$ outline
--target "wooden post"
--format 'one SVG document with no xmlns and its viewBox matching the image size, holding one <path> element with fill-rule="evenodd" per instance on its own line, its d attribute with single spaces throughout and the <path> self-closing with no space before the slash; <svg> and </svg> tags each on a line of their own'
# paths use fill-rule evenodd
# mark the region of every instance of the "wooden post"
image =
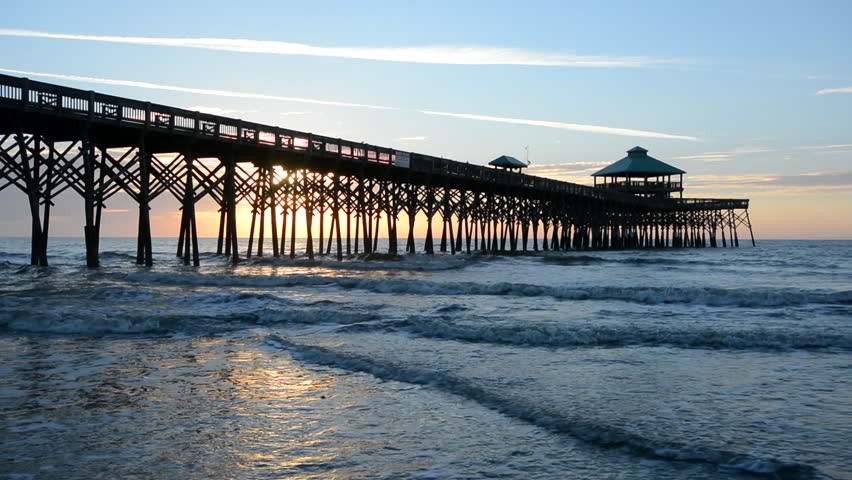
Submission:
<svg viewBox="0 0 852 480">
<path fill-rule="evenodd" d="M 342 239 L 341 235 L 340 212 L 340 206 L 339 202 L 340 194 L 340 187 L 339 174 L 335 172 L 335 186 L 334 209 L 334 222 L 336 226 L 337 258 L 338 261 L 342 261 L 343 257 Z"/>
<path fill-rule="evenodd" d="M 736 221 L 734 216 L 733 209 L 730 209 L 729 212 L 730 225 L 731 231 L 732 245 L 735 247 L 739 247 L 738 241 L 738 237 L 736 227 Z"/>
<path fill-rule="evenodd" d="M 281 196 L 282 201 L 281 205 L 282 209 L 281 214 L 282 218 L 281 225 L 279 252 L 280 255 L 284 255 L 286 251 L 285 249 L 286 243 L 285 241 L 287 232 L 288 206 L 289 207 L 288 199 L 289 195 L 289 179 L 290 171 L 288 170 L 282 181 L 278 187 L 284 190 Z"/>
<path fill-rule="evenodd" d="M 39 257 L 39 264 L 42 266 L 48 266 L 47 250 L 49 237 L 50 215 L 50 210 L 53 203 L 52 200 L 53 198 L 52 191 L 54 184 L 54 174 L 56 159 L 54 155 L 55 151 L 55 146 L 52 141 L 48 143 L 48 158 L 46 164 L 46 176 L 45 189 L 43 193 L 43 201 L 44 207 L 43 222 L 41 232 L 41 237 Z"/>
<path fill-rule="evenodd" d="M 467 193 L 463 188 L 459 194 L 459 203 L 457 206 L 457 229 L 456 227 L 457 234 L 455 250 L 460 252 L 462 249 L 463 223 L 463 216 L 466 220 L 468 204 Z"/>
<path fill-rule="evenodd" d="M 232 256 L 232 263 L 236 264 L 239 260 L 236 209 L 237 198 L 236 187 L 236 164 L 237 160 L 235 151 L 231 150 L 226 164 L 225 183 L 224 195 L 227 215 L 226 221 L 227 241 L 226 255 L 228 250 Z"/>
<path fill-rule="evenodd" d="M 351 176 L 347 177 L 346 186 L 346 191 L 347 195 L 345 203 L 346 223 L 346 253 L 347 257 L 352 256 L 352 247 L 351 226 L 352 204 L 351 197 Z"/>
<path fill-rule="evenodd" d="M 268 178 L 269 171 L 265 165 L 259 168 L 260 174 L 258 179 L 260 196 L 256 200 L 256 204 L 258 208 L 257 214 L 258 214 L 260 223 L 258 237 L 257 254 L 258 258 L 263 256 L 263 249 L 265 233 L 265 215 L 268 197 L 268 187 L 269 183 Z"/>
<path fill-rule="evenodd" d="M 44 239 L 40 213 L 39 198 L 40 168 L 38 159 L 40 155 L 40 146 L 37 142 L 33 149 L 32 155 L 27 154 L 28 149 L 27 142 L 20 124 L 17 135 L 18 155 L 20 159 L 20 166 L 29 202 L 31 221 L 31 265 L 47 266 L 46 255 L 42 255 Z"/>
<path fill-rule="evenodd" d="M 136 265 L 152 266 L 152 243 L 150 221 L 150 175 L 151 159 L 149 154 L 146 149 L 144 135 L 140 140 L 137 153 L 139 162 L 140 185 L 138 198 L 139 210 L 138 214 L 139 218 L 137 241 L 137 252 Z M 221 236 L 219 246 L 221 251 Z"/>
<path fill-rule="evenodd" d="M 225 229 L 226 215 L 225 211 L 224 204 L 219 204 L 219 222 L 217 238 L 217 246 L 216 255 L 223 255 L 224 240 L 225 236 Z"/>
<path fill-rule="evenodd" d="M 246 258 L 249 259 L 252 255 L 256 222 L 261 195 L 261 191 L 260 190 L 262 181 L 257 180 L 254 185 L 254 197 L 252 203 L 251 219 L 249 237 Z M 254 173 L 257 175 L 259 170 Z"/>
<path fill-rule="evenodd" d="M 753 247 L 756 247 L 756 245 L 753 233 L 752 226 L 748 212 L 747 208 L 745 211 L 746 218 L 748 225 L 750 235 Z"/>
<path fill-rule="evenodd" d="M 415 222 L 418 211 L 417 187 L 410 184 L 408 185 L 407 200 L 407 213 L 409 226 L 406 247 L 406 252 L 410 254 L 416 253 L 415 238 Z"/>
<path fill-rule="evenodd" d="M 96 170 L 94 146 L 89 140 L 87 127 L 83 131 L 82 149 L 83 161 L 84 213 L 85 217 L 84 235 L 85 239 L 87 266 L 89 268 L 97 268 L 99 265 L 98 245 L 99 227 L 96 221 L 96 213 L 95 168 Z"/>
<path fill-rule="evenodd" d="M 183 263 L 188 266 L 191 256 L 193 266 L 200 266 L 200 261 L 197 234 L 195 211 L 194 164 L 194 157 L 190 147 L 187 147 L 184 157 L 187 167 L 182 209 L 183 211 L 182 215 L 184 219 L 182 223 L 182 237 L 184 241 L 183 250 Z"/>
<path fill-rule="evenodd" d="M 289 255 L 291 259 L 295 259 L 296 230 L 297 222 L 297 214 L 298 196 L 296 190 L 291 193 L 291 217 L 290 250 Z M 296 183 L 292 183 L 291 186 L 295 188 Z M 293 180 L 298 182 L 298 179 Z"/>
<path fill-rule="evenodd" d="M 268 180 L 268 199 L 270 211 L 270 219 L 271 237 L 273 252 L 273 256 L 277 258 L 280 256 L 279 245 L 277 219 L 277 214 L 276 210 L 278 197 L 277 190 L 274 179 L 274 170 L 271 164 L 269 165 Z"/>
<path fill-rule="evenodd" d="M 428 184 L 425 192 L 426 198 L 426 205 L 427 227 L 424 249 L 426 254 L 434 254 L 434 246 L 432 228 L 432 218 L 434 214 L 434 192 Z"/>
<path fill-rule="evenodd" d="M 310 175 L 306 173 L 303 178 L 305 204 L 306 226 L 307 232 L 306 253 L 309 259 L 314 260 L 314 250 L 312 228 L 314 204 L 313 201 L 313 190 L 310 184 Z"/>
<path fill-rule="evenodd" d="M 323 246 L 324 240 L 324 215 L 326 208 L 325 192 L 326 190 L 325 185 L 326 175 L 322 174 L 317 176 L 314 183 L 318 193 L 317 209 L 319 217 L 319 234 L 318 238 L 319 242 L 318 249 L 319 256 L 324 256 L 325 254 Z"/>
</svg>

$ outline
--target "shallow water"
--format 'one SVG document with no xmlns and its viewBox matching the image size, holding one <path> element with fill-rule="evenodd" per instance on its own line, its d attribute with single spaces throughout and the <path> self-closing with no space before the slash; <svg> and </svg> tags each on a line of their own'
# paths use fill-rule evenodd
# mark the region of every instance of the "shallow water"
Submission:
<svg viewBox="0 0 852 480">
<path fill-rule="evenodd" d="M 852 242 L 762 241 L 757 248 L 555 253 L 508 257 L 447 255 L 405 257 L 399 261 L 253 259 L 234 267 L 212 253 L 214 241 L 202 240 L 202 268 L 184 267 L 173 255 L 175 239 L 155 240 L 155 268 L 135 267 L 133 239 L 103 239 L 100 270 L 87 270 L 81 239 L 51 239 L 49 268 L 28 267 L 28 239 L 0 240 L 0 478 L 638 478 L 852 478 Z"/>
</svg>

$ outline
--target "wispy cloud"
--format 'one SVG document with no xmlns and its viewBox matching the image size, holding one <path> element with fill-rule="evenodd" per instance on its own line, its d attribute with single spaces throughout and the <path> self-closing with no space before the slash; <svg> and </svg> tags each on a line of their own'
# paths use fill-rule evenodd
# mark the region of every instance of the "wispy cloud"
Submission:
<svg viewBox="0 0 852 480">
<path fill-rule="evenodd" d="M 829 94 L 836 93 L 852 93 L 852 86 L 848 87 L 846 87 L 826 89 L 820 90 L 815 94 L 819 95 Z"/>
<path fill-rule="evenodd" d="M 626 136 L 698 141 L 698 138 L 691 136 L 678 135 L 649 131 L 613 127 L 579 124 L 542 120 L 522 119 L 463 113 L 454 113 L 431 111 L 420 111 L 425 114 L 444 116 L 475 120 L 505 123 L 534 126 L 576 131 Z"/>
<path fill-rule="evenodd" d="M 755 196 L 821 195 L 843 193 L 852 193 L 852 171 L 836 171 L 834 172 L 809 172 L 791 175 L 782 175 L 770 173 L 762 173 L 735 175 L 690 175 L 686 187 L 690 191 L 704 195 L 725 195 L 736 192 L 742 195 Z"/>
<path fill-rule="evenodd" d="M 678 157 L 674 159 L 685 160 L 700 160 L 708 162 L 726 161 L 735 156 L 749 154 L 775 152 L 780 151 L 780 149 L 772 147 L 750 146 L 739 147 L 726 151 L 706 152 L 698 154 Z"/>
<path fill-rule="evenodd" d="M 281 96 L 246 92 L 174 86 L 145 82 L 59 74 L 34 72 L 11 69 L 0 68 L 0 72 L 29 76 L 66 80 L 77 82 L 124 86 L 148 89 L 174 91 L 196 94 L 229 97 L 304 103 L 346 107 L 354 107 L 385 110 L 404 110 L 400 108 L 354 103 Z M 697 141 L 697 137 L 670 134 L 640 130 L 540 120 L 521 119 L 462 113 L 454 113 L 420 110 L 415 110 L 422 114 L 452 117 L 474 120 L 497 122 L 605 134 L 638 137 L 645 137 Z"/>
<path fill-rule="evenodd" d="M 513 65 L 587 67 L 646 67 L 684 62 L 678 60 L 635 56 L 582 55 L 565 53 L 554 53 L 523 49 L 485 46 L 426 46 L 404 47 L 354 47 L 316 46 L 290 42 L 219 38 L 181 38 L 91 35 L 58 33 L 12 29 L 0 29 L 0 35 L 36 38 L 44 38 L 189 48 L 246 53 L 329 57 L 379 61 L 436 64 L 469 65 Z"/>
<path fill-rule="evenodd" d="M 612 162 L 570 162 L 562 164 L 538 164 L 534 163 L 529 166 L 525 173 L 537 176 L 551 178 L 581 184 L 591 185 L 593 182 L 589 175 Z"/>
<path fill-rule="evenodd" d="M 240 114 L 253 113 L 257 111 L 252 110 L 246 110 L 228 109 L 217 107 L 207 106 L 203 106 L 199 105 L 195 106 L 185 107 L 185 109 L 199 112 L 212 115 L 225 116 L 236 114 Z"/>
<path fill-rule="evenodd" d="M 287 111 L 285 112 L 280 112 L 281 117 L 282 116 L 288 116 L 303 115 L 310 114 L 313 112 L 309 111 Z"/>
<path fill-rule="evenodd" d="M 820 155 L 839 153 L 843 152 L 847 149 L 852 148 L 852 144 L 831 144 L 827 145 L 811 145 L 784 147 L 769 147 L 755 146 L 739 147 L 726 151 L 710 152 L 706 152 L 698 154 L 676 157 L 674 159 L 683 160 L 698 160 L 706 162 L 716 162 L 727 161 L 740 156 L 765 153 L 773 153 L 797 151 L 811 151 Z"/>
<path fill-rule="evenodd" d="M 79 82 L 132 87 L 148 89 L 174 91 L 186 93 L 225 97 L 255 99 L 314 104 L 330 106 L 366 108 L 385 110 L 396 110 L 398 108 L 383 106 L 345 102 L 273 95 L 225 90 L 196 88 L 167 85 L 136 81 L 58 74 L 34 72 L 0 68 L 0 72 L 10 73 L 20 75 L 58 79 Z"/>
<path fill-rule="evenodd" d="M 420 142 L 428 140 L 428 136 L 412 136 L 408 137 L 400 137 L 396 139 L 397 141 L 408 142 Z"/>
<path fill-rule="evenodd" d="M 794 150 L 823 150 L 844 149 L 852 147 L 852 144 L 832 144 L 828 145 L 821 145 L 801 146 L 797 146 L 791 148 Z"/>
<path fill-rule="evenodd" d="M 689 175 L 689 186 L 705 186 L 709 185 L 718 186 L 739 186 L 760 187 L 764 186 L 805 187 L 852 187 L 852 171 L 841 171 L 839 172 L 808 172 L 791 175 L 780 175 L 773 173 L 755 173 L 740 175 Z"/>
<path fill-rule="evenodd" d="M 591 173 L 599 169 L 612 163 L 613 162 L 573 162 L 562 164 L 531 164 L 528 168 L 527 173 L 538 176 L 561 177 L 586 173 Z"/>
</svg>

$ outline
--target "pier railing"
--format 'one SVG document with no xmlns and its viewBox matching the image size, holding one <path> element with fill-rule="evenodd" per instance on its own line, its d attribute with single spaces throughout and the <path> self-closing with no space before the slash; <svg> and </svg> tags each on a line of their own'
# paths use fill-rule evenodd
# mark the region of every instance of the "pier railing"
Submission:
<svg viewBox="0 0 852 480">
<path fill-rule="evenodd" d="M 671 202 L 680 206 L 698 208 L 705 210 L 709 209 L 713 210 L 742 209 L 747 209 L 749 206 L 749 199 L 716 199 L 694 198 L 684 198 L 682 199 L 670 199 Z"/>
</svg>

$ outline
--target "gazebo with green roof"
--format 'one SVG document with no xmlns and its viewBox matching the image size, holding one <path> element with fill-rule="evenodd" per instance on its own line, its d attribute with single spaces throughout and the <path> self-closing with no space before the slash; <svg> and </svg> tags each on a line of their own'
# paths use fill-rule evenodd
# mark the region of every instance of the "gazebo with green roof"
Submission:
<svg viewBox="0 0 852 480">
<path fill-rule="evenodd" d="M 640 196 L 670 198 L 673 192 L 677 192 L 682 198 L 683 186 L 683 176 L 686 172 L 652 157 L 647 154 L 648 150 L 637 146 L 627 151 L 628 156 L 592 174 L 597 188 L 611 189 Z M 677 181 L 672 181 L 672 175 L 678 175 Z"/>
<path fill-rule="evenodd" d="M 511 171 L 515 171 L 520 172 L 522 168 L 525 168 L 529 165 L 511 156 L 503 155 L 489 162 L 489 165 L 493 166 L 496 168 L 502 168 Z"/>
</svg>

